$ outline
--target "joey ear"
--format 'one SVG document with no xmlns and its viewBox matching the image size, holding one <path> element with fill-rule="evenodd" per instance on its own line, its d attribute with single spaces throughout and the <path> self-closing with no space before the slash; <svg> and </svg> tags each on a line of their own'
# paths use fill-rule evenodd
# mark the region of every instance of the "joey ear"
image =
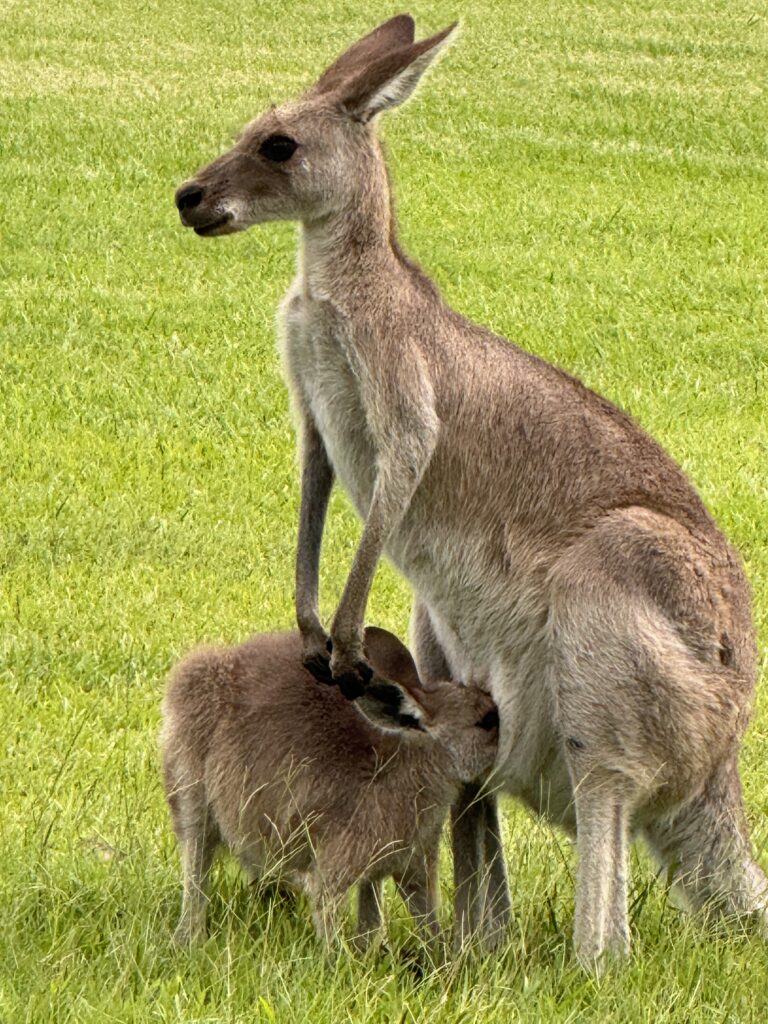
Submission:
<svg viewBox="0 0 768 1024">
<path fill-rule="evenodd" d="M 379 729 L 389 732 L 427 731 L 424 723 L 425 713 L 418 701 L 403 687 L 391 682 L 376 680 L 368 685 L 362 695 L 355 700 L 354 705 L 370 723 Z"/>
<path fill-rule="evenodd" d="M 386 52 L 404 47 L 413 43 L 415 35 L 415 20 L 408 14 L 401 14 L 390 19 L 359 40 L 345 51 L 320 77 L 310 92 L 317 94 L 332 92 L 348 79 L 368 67 L 375 58 Z"/>
<path fill-rule="evenodd" d="M 458 23 L 454 23 L 441 32 L 426 39 L 377 56 L 366 66 L 343 83 L 338 90 L 339 98 L 344 108 L 355 117 L 364 121 L 368 121 L 382 111 L 401 104 L 410 97 L 427 68 L 447 44 Z"/>
<path fill-rule="evenodd" d="M 376 676 L 398 683 L 410 691 L 423 688 L 418 673 L 415 663 L 408 649 L 398 637 L 386 630 L 375 626 L 369 626 L 364 629 L 363 645 L 366 657 Z"/>
</svg>

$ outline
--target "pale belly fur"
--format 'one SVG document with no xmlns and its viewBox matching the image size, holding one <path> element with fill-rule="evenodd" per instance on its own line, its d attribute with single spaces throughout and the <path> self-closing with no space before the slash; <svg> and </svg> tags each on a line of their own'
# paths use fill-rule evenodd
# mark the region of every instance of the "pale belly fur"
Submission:
<svg viewBox="0 0 768 1024">
<path fill-rule="evenodd" d="M 554 726 L 554 710 L 548 675 L 549 658 L 546 631 L 546 602 L 521 565 L 514 565 L 514 551 L 508 550 L 504 566 L 496 565 L 481 532 L 452 537 L 441 527 L 438 512 L 419 488 L 406 517 L 387 542 L 385 552 L 426 603 L 455 678 L 489 687 L 500 708 L 503 725 L 497 769 L 497 783 L 536 810 L 570 826 L 571 790 L 559 737 Z M 293 387 L 314 419 L 337 477 L 363 519 L 367 513 L 376 474 L 376 452 L 336 313 L 323 303 L 308 303 L 291 293 L 284 302 L 286 367 Z"/>
</svg>

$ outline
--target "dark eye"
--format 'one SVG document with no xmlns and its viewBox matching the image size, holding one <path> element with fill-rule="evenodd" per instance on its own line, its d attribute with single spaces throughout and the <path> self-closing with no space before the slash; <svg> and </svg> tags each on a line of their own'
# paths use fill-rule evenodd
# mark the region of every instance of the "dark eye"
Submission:
<svg viewBox="0 0 768 1024">
<path fill-rule="evenodd" d="M 498 710 L 494 708 L 486 713 L 480 721 L 476 723 L 477 727 L 487 731 L 490 731 L 499 727 L 499 719 Z"/>
<path fill-rule="evenodd" d="M 262 143 L 259 148 L 259 153 L 267 159 L 273 162 L 283 162 L 288 161 L 298 147 L 298 143 L 294 140 L 287 136 L 278 134 L 267 137 Z"/>
</svg>

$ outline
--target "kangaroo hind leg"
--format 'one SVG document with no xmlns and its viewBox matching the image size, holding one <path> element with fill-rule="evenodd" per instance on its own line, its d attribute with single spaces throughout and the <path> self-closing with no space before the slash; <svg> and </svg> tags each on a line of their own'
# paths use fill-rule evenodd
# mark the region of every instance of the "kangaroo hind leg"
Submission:
<svg viewBox="0 0 768 1024">
<path fill-rule="evenodd" d="M 722 917 L 733 917 L 754 921 L 768 939 L 768 879 L 754 859 L 744 813 L 736 754 L 717 769 L 700 794 L 669 814 L 661 817 L 645 827 L 645 836 L 652 851 L 661 866 L 669 870 L 674 887 L 692 911 L 702 911 Z"/>
<path fill-rule="evenodd" d="M 455 947 L 460 948 L 482 929 L 487 946 L 493 948 L 500 944 L 507 930 L 511 916 L 511 903 L 503 849 L 496 796 L 474 782 L 464 786 L 451 813 L 454 873 Z M 420 677 L 425 684 L 452 678 L 452 672 L 436 634 L 426 604 L 417 598 L 414 605 L 411 623 L 412 646 Z"/>
</svg>

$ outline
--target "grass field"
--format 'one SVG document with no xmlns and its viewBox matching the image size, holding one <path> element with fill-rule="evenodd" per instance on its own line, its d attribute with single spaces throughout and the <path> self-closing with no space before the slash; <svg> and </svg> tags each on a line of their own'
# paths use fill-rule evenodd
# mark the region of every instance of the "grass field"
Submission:
<svg viewBox="0 0 768 1024">
<path fill-rule="evenodd" d="M 632 922 L 635 957 L 626 969 L 598 983 L 581 975 L 572 960 L 573 856 L 568 842 L 509 804 L 506 844 L 517 920 L 498 958 L 443 968 L 420 983 L 393 960 L 324 962 L 304 913 L 254 900 L 232 866 L 219 867 L 211 906 L 212 938 L 191 955 L 169 943 L 179 904 L 179 871 L 159 782 L 156 737 L 164 675 L 177 655 L 202 640 L 238 640 L 254 629 L 292 623 L 292 563 L 298 495 L 292 431 L 273 336 L 273 312 L 292 275 L 295 228 L 277 224 L 208 243 L 181 229 L 171 201 L 175 185 L 223 149 L 248 117 L 303 88 L 345 44 L 400 8 L 338 0 L 139 4 L 121 0 L 0 0 L 1 169 L 0 288 L 0 709 L 6 755 L 0 763 L 0 1022 L 428 1022 L 749 1022 L 768 1018 L 768 947 L 742 934 L 708 934 L 676 913 L 642 852 L 633 856 Z M 461 16 L 464 34 L 411 105 L 386 123 L 404 241 L 458 309 L 575 373 L 633 413 L 681 462 L 748 563 L 764 662 L 768 632 L 768 349 L 765 263 L 768 167 L 765 5 L 737 0 L 541 1 L 433 0 L 411 8 L 425 34 Z M 744 786 L 759 851 L 768 839 L 768 700 L 763 692 L 743 752 Z M 345 498 L 335 495 L 324 554 L 321 598 L 326 616 L 334 607 L 359 530 Z M 389 567 L 381 567 L 368 618 L 405 634 L 410 592 Z M 407 921 L 391 897 L 394 941 L 407 937 Z"/>
</svg>

